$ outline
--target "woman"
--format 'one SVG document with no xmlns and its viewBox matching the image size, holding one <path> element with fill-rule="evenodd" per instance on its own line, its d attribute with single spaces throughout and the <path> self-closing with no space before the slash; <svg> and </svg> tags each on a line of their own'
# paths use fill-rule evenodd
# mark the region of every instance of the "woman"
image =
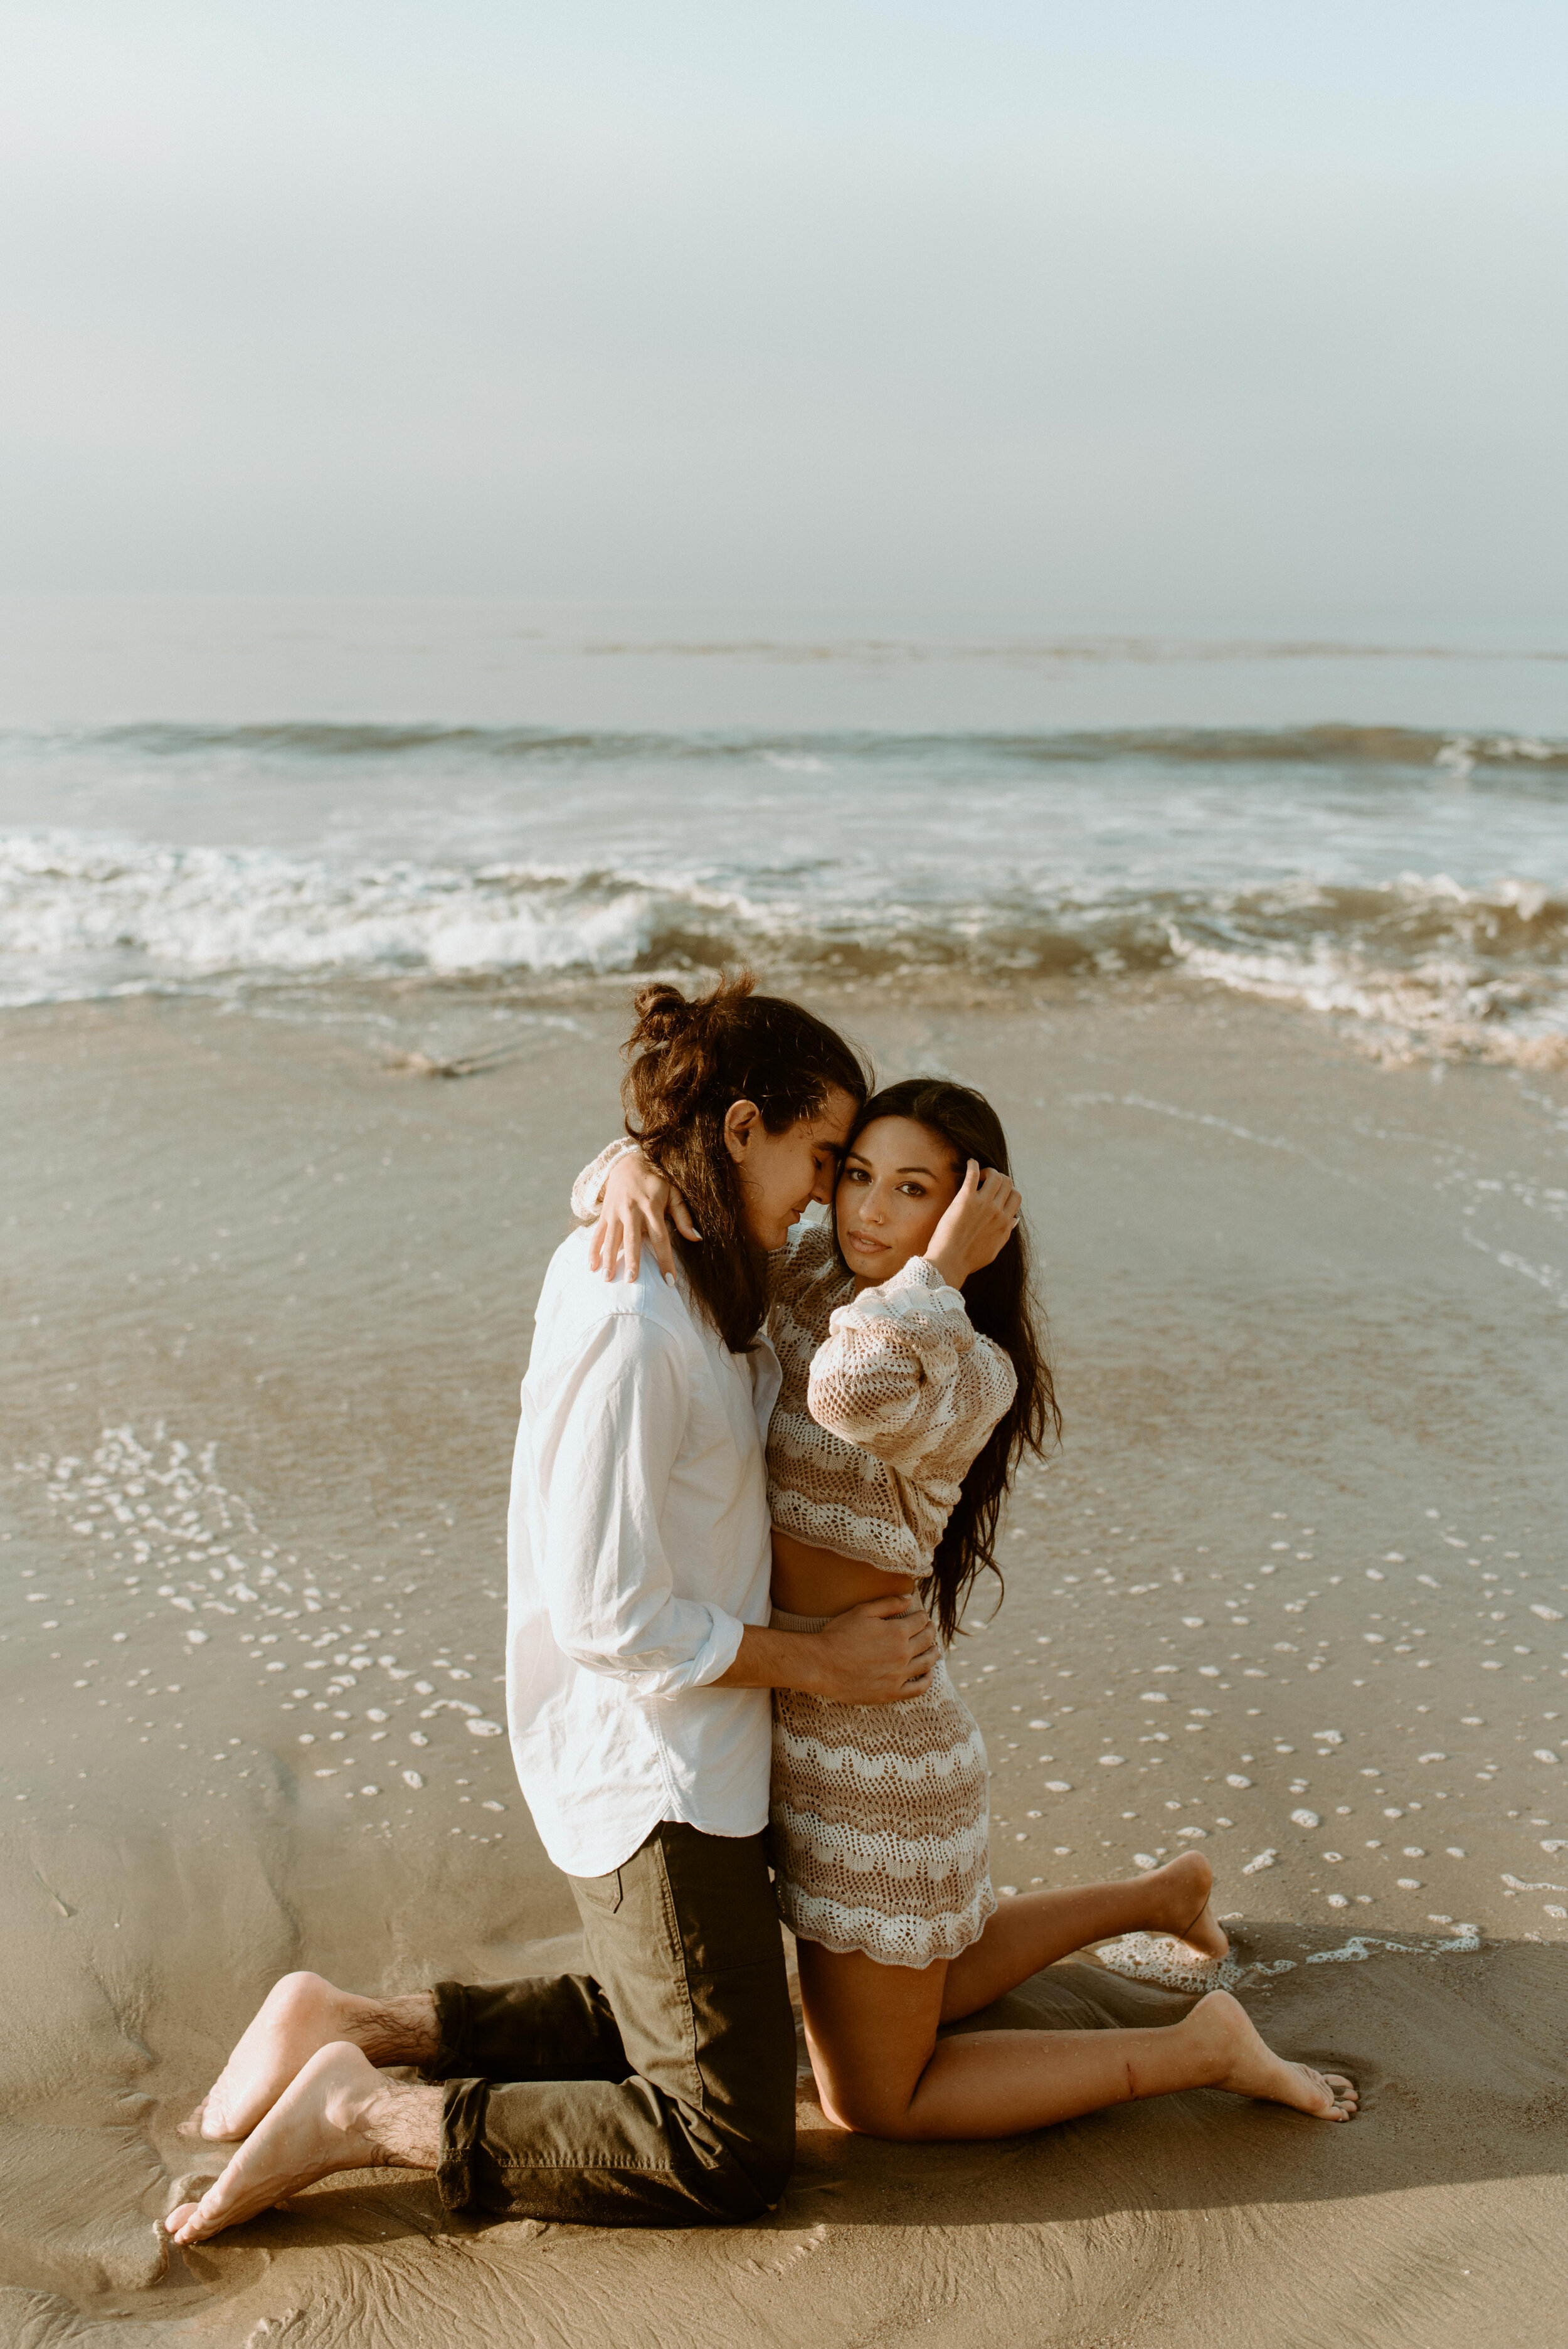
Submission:
<svg viewBox="0 0 1568 2349">
<path fill-rule="evenodd" d="M 1209 1992 L 1179 2024 L 1151 2030 L 975 2033 L 939 2040 L 939 2025 L 969 2016 L 1073 1949 L 1137 1929 L 1170 1931 L 1209 1958 L 1228 1947 L 1208 1908 L 1212 1869 L 1194 1853 L 1130 1882 L 995 1900 L 988 1878 L 985 1747 L 942 1662 L 913 1702 L 874 1711 L 790 1690 L 776 1694 L 771 1812 L 777 1899 L 797 1938 L 807 2040 L 824 2114 L 837 2125 L 887 2137 L 943 2139 L 1008 2136 L 1131 2098 L 1204 2085 L 1274 2099 L 1321 2118 L 1347 2120 L 1357 2107 L 1353 2084 L 1274 2056 L 1229 1993 Z M 1030 1319 L 1026 1239 L 1000 1123 L 980 1094 L 942 1081 L 913 1080 L 876 1094 L 859 1113 L 843 1151 L 830 1227 L 799 1226 L 769 1261 L 769 1332 L 784 1371 L 768 1444 L 775 1628 L 805 1632 L 879 1594 L 920 1594 L 949 1640 L 976 1575 L 993 1564 L 996 1520 L 1013 1465 L 1057 1417 L 1050 1381 Z M 609 1170 L 595 1252 L 610 1255 L 675 1215 L 686 1260 L 700 1247 L 689 1216 L 632 1144 Z M 608 1154 L 579 1183 L 595 1193 Z"/>
</svg>

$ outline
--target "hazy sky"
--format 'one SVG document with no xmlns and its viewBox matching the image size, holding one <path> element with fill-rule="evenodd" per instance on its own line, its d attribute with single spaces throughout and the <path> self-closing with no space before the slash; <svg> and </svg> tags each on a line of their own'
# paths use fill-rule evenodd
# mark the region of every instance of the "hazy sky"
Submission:
<svg viewBox="0 0 1568 2349">
<path fill-rule="evenodd" d="M 1560 0 L 5 0 L 0 11 L 0 586 L 500 592 L 862 609 L 985 609 L 1050 623 L 1561 631 L 1564 595 L 1568 16 Z"/>
</svg>

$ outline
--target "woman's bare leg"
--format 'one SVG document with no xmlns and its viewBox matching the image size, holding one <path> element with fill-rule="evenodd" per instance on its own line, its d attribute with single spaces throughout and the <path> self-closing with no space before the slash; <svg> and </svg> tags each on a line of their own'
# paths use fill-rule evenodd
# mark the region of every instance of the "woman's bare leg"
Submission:
<svg viewBox="0 0 1568 2349">
<path fill-rule="evenodd" d="M 977 2012 L 1042 1968 L 1091 1942 L 1140 1930 L 1174 1934 L 1202 1957 L 1222 1958 L 1230 1945 L 1209 1908 L 1213 1869 L 1201 1854 L 1187 1853 L 1132 1880 L 1006 1898 L 988 1921 L 980 1939 L 949 1963 L 941 2019 L 948 2023 Z"/>
<path fill-rule="evenodd" d="M 1314 2117 L 1343 2121 L 1355 2116 L 1358 2099 L 1352 2082 L 1284 2060 L 1267 2048 L 1239 2002 L 1224 1992 L 1211 1992 L 1176 2025 L 1127 2031 L 977 2033 L 936 2040 L 944 1986 L 941 1962 L 923 1971 L 884 1966 L 861 1954 L 841 1955 L 802 1941 L 798 1949 L 808 2044 L 824 2114 L 837 2126 L 887 2138 L 932 2140 L 980 2139 L 1020 2134 L 1125 2101 L 1204 2085 L 1281 2102 Z"/>
</svg>

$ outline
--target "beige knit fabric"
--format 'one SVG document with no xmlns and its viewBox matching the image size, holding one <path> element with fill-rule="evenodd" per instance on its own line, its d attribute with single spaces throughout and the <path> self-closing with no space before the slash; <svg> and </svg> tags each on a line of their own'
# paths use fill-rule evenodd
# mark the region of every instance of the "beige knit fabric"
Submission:
<svg viewBox="0 0 1568 2349">
<path fill-rule="evenodd" d="M 776 1899 L 784 1921 L 797 1936 L 841 1953 L 860 1951 L 885 1964 L 919 1968 L 956 1956 L 979 1936 L 997 1903 L 988 1877 L 987 1759 L 978 1725 L 954 1691 L 944 1661 L 924 1695 L 888 1706 L 848 1706 L 795 1691 L 775 1691 L 770 1823 Z M 773 1610 L 775 1628 L 816 1630 L 824 1621 Z"/>
<path fill-rule="evenodd" d="M 769 1435 L 769 1505 L 775 1527 L 892 1572 L 924 1578 L 967 1469 L 1014 1398 L 1016 1376 L 1006 1352 L 973 1330 L 961 1298 L 925 1258 L 914 1258 L 887 1282 L 855 1296 L 852 1278 L 840 1261 L 828 1227 L 801 1226 L 770 1261 L 769 1334 L 779 1356 L 784 1380 Z"/>
</svg>

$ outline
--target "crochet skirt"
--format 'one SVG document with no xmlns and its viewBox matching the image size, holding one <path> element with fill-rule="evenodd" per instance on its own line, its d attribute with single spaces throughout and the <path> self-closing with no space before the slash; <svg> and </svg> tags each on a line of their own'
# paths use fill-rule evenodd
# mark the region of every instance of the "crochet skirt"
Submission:
<svg viewBox="0 0 1568 2349">
<path fill-rule="evenodd" d="M 921 1697 L 882 1706 L 848 1706 L 794 1691 L 775 1690 L 769 1836 L 777 1900 L 783 1920 L 796 1936 L 841 1953 L 860 1951 L 882 1963 L 920 1969 L 958 1954 L 978 1938 L 997 1904 L 989 1878 L 987 1761 L 979 1726 L 954 1690 L 944 1660 Z M 796 1631 L 819 1630 L 827 1620 L 773 1609 L 772 1625 Z"/>
</svg>

